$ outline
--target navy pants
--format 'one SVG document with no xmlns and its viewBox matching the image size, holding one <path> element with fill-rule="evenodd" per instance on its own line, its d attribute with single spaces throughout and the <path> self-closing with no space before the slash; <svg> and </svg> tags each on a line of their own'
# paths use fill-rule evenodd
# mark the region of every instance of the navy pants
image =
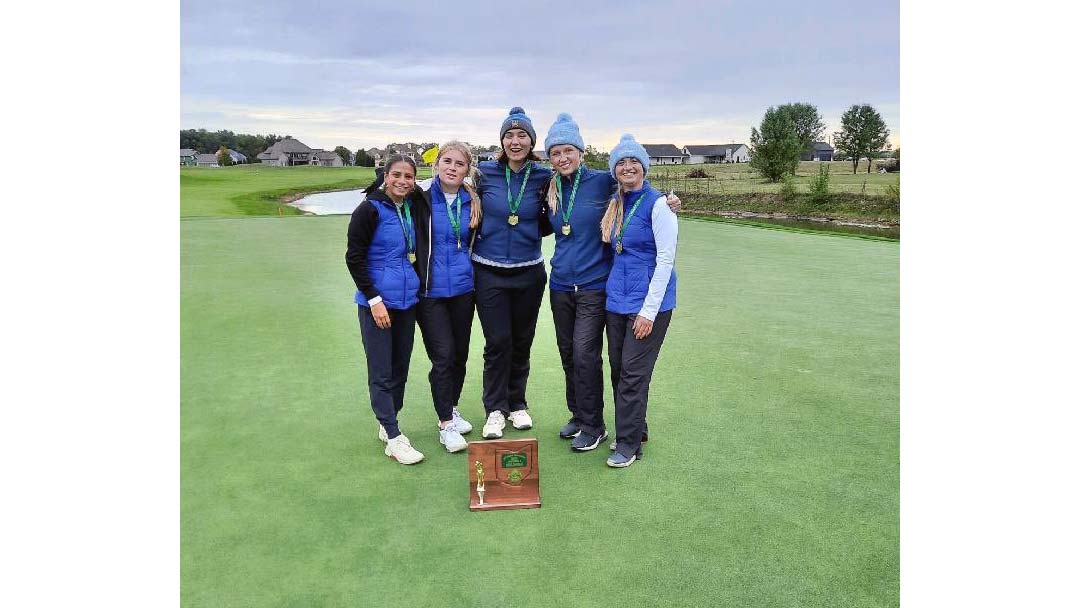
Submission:
<svg viewBox="0 0 1080 608">
<path fill-rule="evenodd" d="M 483 401 L 486 413 L 501 411 L 505 414 L 527 408 L 526 390 L 530 367 L 530 354 L 540 307 L 547 279 L 543 263 L 520 268 L 502 269 L 474 263 L 476 309 L 485 337 L 483 387 Z"/>
<path fill-rule="evenodd" d="M 636 315 L 626 315 L 608 312 L 606 326 L 612 382 L 615 387 L 615 412 L 617 451 L 624 456 L 640 455 L 643 437 L 647 434 L 646 417 L 650 382 L 659 353 L 671 319 L 672 310 L 657 314 L 650 335 L 639 341 L 634 334 L 633 325 Z"/>
<path fill-rule="evenodd" d="M 399 435 L 397 413 L 402 409 L 406 383 L 413 346 L 416 312 L 415 307 L 403 310 L 387 309 L 391 320 L 391 328 L 381 329 L 377 326 L 369 308 L 358 304 L 358 314 L 366 357 L 369 393 L 371 405 L 376 417 L 391 439 Z"/>
<path fill-rule="evenodd" d="M 417 320 L 426 350 L 432 366 L 428 375 L 434 408 L 441 422 L 451 421 L 452 409 L 458 405 L 466 373 L 466 364 L 468 357 L 474 310 L 474 294 L 471 292 L 448 298 L 433 298 L 421 297 L 417 306 Z"/>
<path fill-rule="evenodd" d="M 606 292 L 603 288 L 584 291 L 561 291 L 551 290 L 549 294 L 558 347 L 565 378 L 567 406 L 571 415 L 571 421 L 576 422 L 587 434 L 599 436 L 605 432 L 603 390 L 602 357 L 603 338 L 606 319 Z"/>
</svg>

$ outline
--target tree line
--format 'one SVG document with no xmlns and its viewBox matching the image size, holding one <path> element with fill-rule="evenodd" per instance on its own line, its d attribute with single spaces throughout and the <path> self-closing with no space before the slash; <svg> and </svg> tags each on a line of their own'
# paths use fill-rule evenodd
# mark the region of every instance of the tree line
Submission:
<svg viewBox="0 0 1080 608">
<path fill-rule="evenodd" d="M 228 130 L 209 132 L 205 129 L 181 129 L 180 134 L 180 148 L 187 148 L 195 150 L 200 153 L 218 153 L 222 147 L 234 150 L 243 154 L 248 158 L 248 162 L 257 162 L 257 156 L 278 141 L 284 139 L 285 135 L 279 136 L 274 134 L 262 135 L 238 134 Z"/>
<path fill-rule="evenodd" d="M 813 151 L 813 143 L 819 140 L 826 129 L 816 107 L 806 103 L 791 103 L 768 108 L 759 128 L 751 128 L 751 166 L 771 181 L 779 182 L 787 175 L 794 175 L 802 154 Z M 859 158 L 875 158 L 883 151 L 889 149 L 888 136 L 890 132 L 881 116 L 871 105 L 854 104 L 841 117 L 841 129 L 833 134 L 833 144 L 837 155 L 852 159 L 854 174 L 857 170 Z"/>
</svg>

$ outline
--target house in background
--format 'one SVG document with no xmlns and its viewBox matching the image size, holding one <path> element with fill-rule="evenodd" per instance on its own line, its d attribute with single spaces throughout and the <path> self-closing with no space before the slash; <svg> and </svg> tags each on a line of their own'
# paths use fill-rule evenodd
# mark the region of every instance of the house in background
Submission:
<svg viewBox="0 0 1080 608">
<path fill-rule="evenodd" d="M 313 150 L 298 140 L 291 137 L 286 137 L 268 148 L 257 157 L 261 164 L 281 166 L 310 165 L 312 161 Z"/>
<path fill-rule="evenodd" d="M 834 154 L 834 148 L 826 142 L 813 142 L 811 149 L 801 155 L 800 160 L 805 161 L 832 161 Z"/>
<path fill-rule="evenodd" d="M 746 144 L 734 144 L 710 145 L 689 145 L 684 147 L 683 151 L 688 158 L 686 164 L 749 162 L 749 150 Z"/>
<path fill-rule="evenodd" d="M 191 149 L 180 149 L 180 166 L 196 166 L 198 163 L 198 151 Z"/>
<path fill-rule="evenodd" d="M 312 151 L 310 164 L 314 166 L 342 167 L 344 164 L 342 158 L 336 152 L 317 149 Z"/>
<path fill-rule="evenodd" d="M 197 166 L 202 167 L 219 167 L 218 159 L 216 154 L 199 154 L 197 157 Z"/>
<path fill-rule="evenodd" d="M 686 155 L 677 147 L 673 144 L 642 144 L 648 154 L 651 165 L 661 165 L 682 164 L 686 164 Z"/>
<path fill-rule="evenodd" d="M 248 162 L 246 155 L 232 149 L 227 149 L 227 151 L 232 160 L 234 164 L 242 164 Z"/>
</svg>

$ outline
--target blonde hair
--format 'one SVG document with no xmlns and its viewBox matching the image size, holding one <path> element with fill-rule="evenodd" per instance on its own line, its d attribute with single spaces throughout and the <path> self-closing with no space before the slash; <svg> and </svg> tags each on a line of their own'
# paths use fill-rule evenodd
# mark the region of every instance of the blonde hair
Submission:
<svg viewBox="0 0 1080 608">
<path fill-rule="evenodd" d="M 553 167 L 553 175 L 548 185 L 547 200 L 549 207 L 553 213 L 558 213 L 559 200 L 557 190 L 558 190 L 556 182 L 560 177 L 559 171 Z M 579 150 L 579 161 L 578 168 L 574 171 L 582 170 L 585 165 L 584 157 L 584 153 Z"/>
<path fill-rule="evenodd" d="M 441 145 L 434 165 L 437 171 L 439 162 L 446 152 L 453 151 L 461 153 L 464 157 L 468 166 L 466 178 L 475 179 L 475 160 L 471 151 L 467 145 L 462 142 L 455 140 L 451 140 Z M 474 187 L 464 180 L 462 186 L 466 191 L 472 201 L 469 225 L 470 229 L 474 229 L 479 225 L 482 214 L 482 203 Z"/>
<path fill-rule="evenodd" d="M 604 243 L 610 243 L 615 235 L 615 229 L 616 225 L 621 226 L 623 219 L 624 210 L 620 200 L 623 193 L 623 187 L 620 185 L 616 192 L 609 201 L 607 209 L 601 220 L 601 238 Z"/>
</svg>

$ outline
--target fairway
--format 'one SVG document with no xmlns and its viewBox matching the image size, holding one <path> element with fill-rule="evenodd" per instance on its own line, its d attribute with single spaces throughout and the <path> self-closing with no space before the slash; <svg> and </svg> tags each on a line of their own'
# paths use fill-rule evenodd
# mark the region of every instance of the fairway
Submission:
<svg viewBox="0 0 1080 608">
<path fill-rule="evenodd" d="M 563 382 L 547 296 L 539 317 L 528 395 L 536 427 L 527 433 L 507 428 L 506 438 L 539 437 L 542 509 L 469 513 L 466 458 L 441 450 L 426 377 L 428 366 L 418 331 L 401 427 L 427 459 L 410 468 L 385 458 L 368 400 L 353 285 L 343 262 L 347 216 L 181 220 L 181 589 L 183 606 L 897 606 L 899 602 L 899 244 L 687 220 L 681 220 L 678 257 L 678 306 L 652 382 L 645 459 L 627 470 L 605 468 L 606 448 L 575 454 L 556 434 L 568 416 L 563 399 Z M 479 430 L 483 338 L 476 321 L 461 411 Z M 218 204 L 207 198 L 187 215 L 202 215 Z M 327 184 L 360 171 L 330 169 Z M 608 385 L 606 418 L 615 428 Z M 213 171 L 181 172 L 183 180 Z M 552 239 L 545 239 L 545 259 L 550 258 Z"/>
</svg>

